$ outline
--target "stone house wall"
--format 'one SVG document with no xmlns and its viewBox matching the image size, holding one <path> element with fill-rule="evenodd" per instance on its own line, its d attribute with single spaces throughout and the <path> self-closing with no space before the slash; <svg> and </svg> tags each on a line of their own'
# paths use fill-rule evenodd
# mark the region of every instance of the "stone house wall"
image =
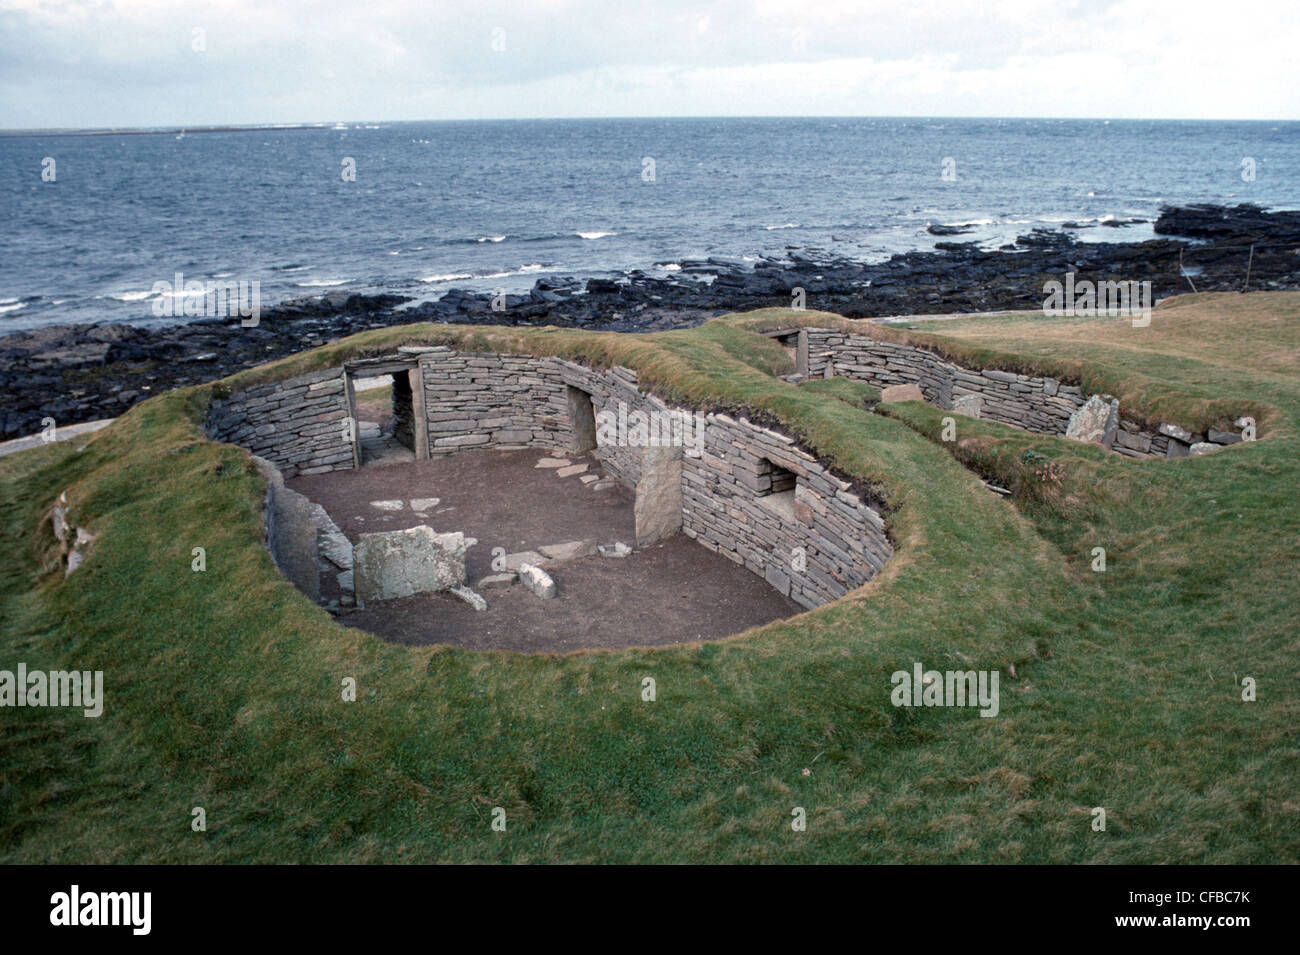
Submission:
<svg viewBox="0 0 1300 955">
<path fill-rule="evenodd" d="M 831 374 L 866 381 L 879 388 L 903 384 L 918 384 L 927 401 L 951 411 L 955 400 L 966 395 L 978 395 L 981 400 L 979 417 L 1038 433 L 1064 436 L 1071 415 L 1088 401 L 1080 388 L 1049 378 L 988 369 L 972 369 L 953 363 L 926 349 L 825 329 L 808 329 L 809 342 L 808 377 L 825 377 Z M 1135 422 L 1120 419 L 1112 450 L 1131 457 L 1170 456 L 1168 435 L 1146 431 Z"/>
<path fill-rule="evenodd" d="M 763 577 L 775 588 L 809 609 L 837 598 L 869 581 L 893 553 L 881 515 L 851 492 L 850 485 L 834 476 L 788 437 L 749 422 L 718 413 L 707 416 L 702 457 L 683 457 L 683 533 Z M 793 492 L 773 492 L 773 465 L 795 474 Z"/>
<path fill-rule="evenodd" d="M 285 477 L 353 467 L 353 447 L 345 420 L 350 414 L 343 371 L 336 368 L 252 387 L 212 403 L 205 422 L 205 430 L 213 440 L 242 446 L 273 463 Z"/>
</svg>

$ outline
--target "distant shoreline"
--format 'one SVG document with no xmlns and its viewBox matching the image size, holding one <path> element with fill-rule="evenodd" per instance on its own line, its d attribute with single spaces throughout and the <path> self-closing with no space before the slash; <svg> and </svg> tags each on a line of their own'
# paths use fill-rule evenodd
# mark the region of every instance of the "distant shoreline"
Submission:
<svg viewBox="0 0 1300 955">
<path fill-rule="evenodd" d="M 363 294 L 344 289 L 285 302 L 263 310 L 256 326 L 243 327 L 239 316 L 200 318 L 185 324 L 150 327 L 116 323 L 46 325 L 0 337 L 0 439 L 33 434 L 49 416 L 60 426 L 115 416 L 158 392 L 208 381 L 368 329 L 418 322 L 453 324 L 574 327 L 616 332 L 651 332 L 691 327 L 723 313 L 801 304 L 853 318 L 1023 310 L 1043 307 L 1046 282 L 1075 272 L 1081 282 L 1139 276 L 1149 280 L 1155 300 L 1187 291 L 1300 290 L 1300 212 L 1269 212 L 1244 203 L 1235 207 L 1200 205 L 1166 208 L 1154 227 L 1158 238 L 1141 242 L 1079 243 L 1068 232 L 1036 229 L 1006 250 L 984 250 L 969 242 L 947 242 L 934 251 L 901 253 L 882 263 L 866 264 L 810 250 L 750 263 L 724 257 L 679 260 L 677 271 L 661 277 L 636 269 L 622 280 L 544 276 L 525 294 L 502 294 L 452 287 L 439 300 L 417 303 L 401 294 Z"/>
<path fill-rule="evenodd" d="M 910 120 L 920 122 L 1056 122 L 1116 124 L 1141 123 L 1163 123 L 1255 125 L 1300 124 L 1300 119 L 1170 118 L 1144 117 L 1140 118 L 1020 116 L 801 115 L 723 115 L 719 116 L 644 116 L 439 118 L 406 120 L 376 119 L 309 122 L 222 124 L 103 127 L 84 128 L 70 127 L 0 129 L 0 137 L 139 135 L 191 134 L 220 132 L 341 130 L 359 127 L 434 124 L 655 122 L 671 121 L 692 122 L 815 120 L 838 121 Z"/>
</svg>

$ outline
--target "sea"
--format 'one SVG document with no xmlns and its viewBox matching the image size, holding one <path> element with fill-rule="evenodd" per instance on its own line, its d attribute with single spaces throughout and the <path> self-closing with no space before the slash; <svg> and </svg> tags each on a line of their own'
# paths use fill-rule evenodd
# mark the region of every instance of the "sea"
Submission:
<svg viewBox="0 0 1300 955">
<path fill-rule="evenodd" d="M 1253 202 L 1274 209 L 1300 209 L 1300 122 L 879 118 L 682 118 L 461 122 L 359 122 L 206 130 L 0 132 L 0 333 L 60 323 L 119 321 L 144 325 L 177 322 L 166 298 L 183 294 L 174 281 L 257 282 L 263 310 L 279 302 L 333 291 L 406 294 L 416 303 L 436 299 L 452 287 L 522 292 L 545 277 L 618 277 L 633 269 L 670 276 L 681 259 L 721 256 L 748 261 L 805 249 L 870 263 L 941 241 L 974 241 L 993 249 L 1031 230 L 1078 222 L 1081 241 L 1138 241 L 1149 237 L 1162 204 Z M 931 223 L 971 229 L 956 239 L 927 232 Z M 1135 220 L 1115 229 L 1102 222 Z"/>
</svg>

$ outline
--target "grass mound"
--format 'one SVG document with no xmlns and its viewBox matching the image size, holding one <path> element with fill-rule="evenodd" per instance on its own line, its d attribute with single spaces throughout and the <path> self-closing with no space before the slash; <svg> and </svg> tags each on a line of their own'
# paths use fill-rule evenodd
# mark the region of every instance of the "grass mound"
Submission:
<svg viewBox="0 0 1300 955">
<path fill-rule="evenodd" d="M 153 398 L 86 442 L 55 445 L 0 459 L 0 531 L 9 559 L 0 565 L 0 667 L 103 669 L 107 699 L 98 720 L 68 710 L 0 708 L 0 858 L 7 862 L 739 861 L 1295 862 L 1300 841 L 1295 676 L 1299 384 L 1295 372 L 1300 295 L 1263 293 L 1179 298 L 1156 312 L 1149 329 L 1017 315 L 946 322 L 925 333 L 878 328 L 965 361 L 1097 382 L 1138 413 L 1197 428 L 1222 411 L 1257 413 L 1262 441 L 1176 462 L 1131 459 L 985 422 L 963 421 L 958 442 L 938 441 L 942 412 L 915 402 L 867 412 L 871 389 L 848 382 L 782 383 L 789 356 L 753 329 L 846 321 L 818 313 L 771 310 L 649 336 L 422 325 L 366 333 L 217 383 Z M 402 342 L 563 355 L 597 366 L 627 365 L 663 397 L 703 407 L 742 409 L 780 424 L 885 502 L 897 553 L 877 579 L 833 605 L 717 643 L 551 657 L 394 646 L 340 626 L 279 577 L 259 540 L 262 482 L 242 449 L 208 443 L 198 425 L 213 394 L 387 350 Z M 1000 715 L 984 720 L 973 710 L 891 706 L 891 672 L 924 667 L 1000 671 Z M 75 520 L 97 533 L 89 560 L 66 581 L 52 571 L 48 509 L 66 488 Z M 977 473 L 1015 489 L 1010 500 L 989 493 Z M 807 810 L 807 832 L 790 829 L 793 808 Z M 1241 701 L 1245 676 L 1258 681 L 1257 701 Z M 1106 832 L 1091 829 L 1095 806 L 1107 808 Z M 205 548 L 207 571 L 191 570 L 193 547 Z M 191 830 L 193 808 L 205 808 L 207 831 Z M 642 701 L 643 678 L 655 678 L 656 700 Z M 357 702 L 343 701 L 344 678 L 356 680 Z M 495 807 L 505 809 L 506 832 L 490 828 Z M 1095 547 L 1106 549 L 1106 571 L 1093 571 Z"/>
</svg>

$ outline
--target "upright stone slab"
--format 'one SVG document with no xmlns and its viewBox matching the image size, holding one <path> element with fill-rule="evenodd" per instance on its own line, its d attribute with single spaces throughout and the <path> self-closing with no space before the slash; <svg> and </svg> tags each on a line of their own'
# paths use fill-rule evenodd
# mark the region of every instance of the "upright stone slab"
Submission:
<svg viewBox="0 0 1300 955">
<path fill-rule="evenodd" d="M 964 394 L 953 398 L 951 410 L 956 413 L 976 419 L 981 418 L 982 402 L 982 396 L 975 394 Z"/>
<path fill-rule="evenodd" d="M 1102 446 L 1109 450 L 1113 448 L 1119 428 L 1120 419 L 1118 399 L 1111 399 L 1108 416 L 1101 441 Z"/>
<path fill-rule="evenodd" d="M 1070 416 L 1065 433 L 1065 438 L 1090 443 L 1100 443 L 1105 435 L 1111 412 L 1110 406 L 1098 395 L 1094 395 Z"/>
<path fill-rule="evenodd" d="M 449 590 L 466 582 L 465 555 L 468 545 L 462 532 L 439 534 L 425 524 L 404 530 L 364 534 L 359 537 L 353 553 L 354 586 L 357 598 L 363 601 L 395 599 L 420 593 Z"/>
<path fill-rule="evenodd" d="M 797 336 L 796 343 L 796 366 L 798 374 L 806 378 L 809 373 L 809 349 L 808 332 L 805 330 L 800 330 Z"/>
<path fill-rule="evenodd" d="M 682 447 L 648 447 L 643 449 L 641 464 L 641 475 L 636 487 L 634 508 L 636 540 L 638 548 L 657 542 L 680 532 L 682 525 Z"/>
<path fill-rule="evenodd" d="M 264 513 L 268 548 L 278 569 L 296 587 L 314 601 L 320 599 L 320 575 L 317 525 L 311 501 L 305 496 L 286 487 L 280 471 L 267 460 L 254 455 L 251 459 L 266 479 L 268 487 Z"/>
</svg>

